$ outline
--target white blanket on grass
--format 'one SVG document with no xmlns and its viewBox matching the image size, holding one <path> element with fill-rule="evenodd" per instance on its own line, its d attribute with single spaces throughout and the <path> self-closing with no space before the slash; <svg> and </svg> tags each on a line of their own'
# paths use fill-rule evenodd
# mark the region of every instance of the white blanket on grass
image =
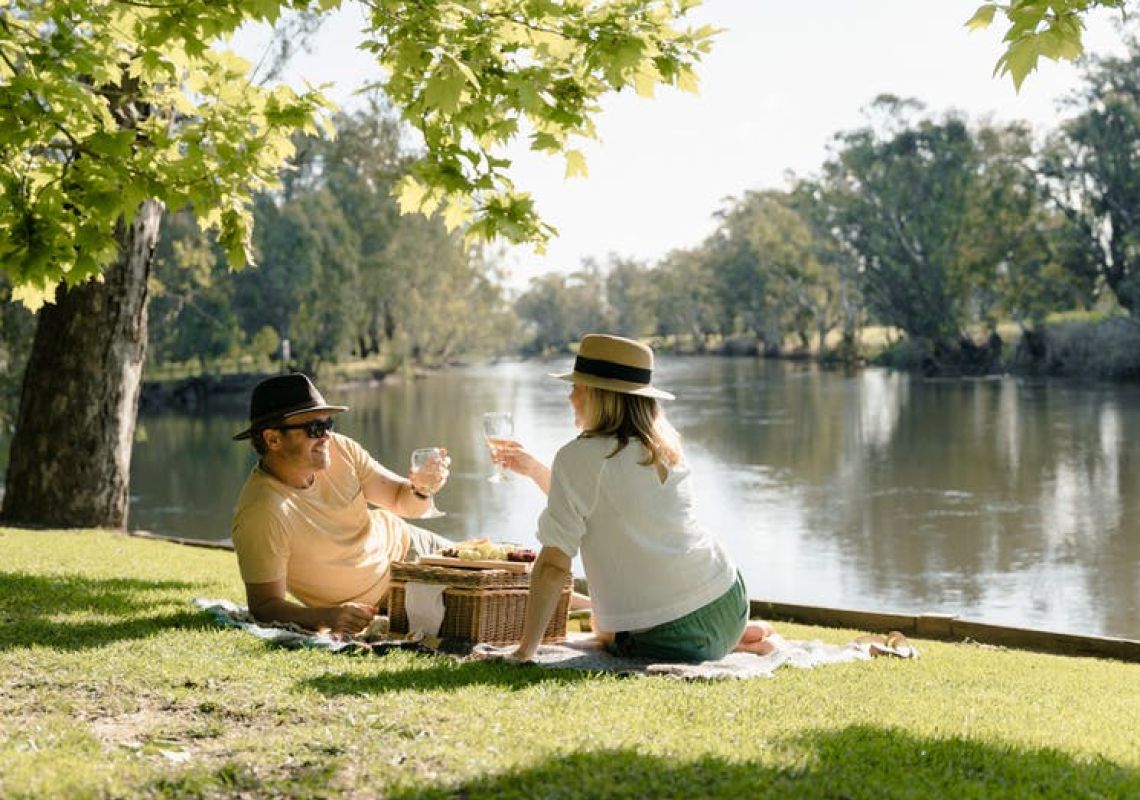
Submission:
<svg viewBox="0 0 1140 800">
<path fill-rule="evenodd" d="M 918 651 L 911 647 L 906 653 L 860 641 L 842 645 L 824 643 L 816 640 L 781 640 L 779 648 L 772 654 L 761 656 L 745 653 L 732 653 L 720 660 L 693 664 L 656 662 L 652 660 L 621 657 L 610 654 L 589 634 L 574 633 L 563 643 L 541 645 L 531 664 L 545 668 L 628 674 L 662 675 L 688 679 L 744 679 L 761 677 L 770 678 L 782 666 L 810 669 L 820 666 L 870 660 L 873 655 L 886 654 L 917 657 Z M 307 630 L 292 624 L 262 624 L 253 619 L 246 607 L 227 600 L 196 598 L 193 603 L 223 625 L 239 628 L 277 646 L 315 648 L 347 653 L 380 652 L 390 648 L 408 646 L 433 649 L 422 634 L 365 636 L 360 639 L 345 638 Z M 472 649 L 469 658 L 477 660 L 504 660 L 516 648 L 477 644 Z"/>
<path fill-rule="evenodd" d="M 868 648 L 858 644 L 835 645 L 816 641 L 783 640 L 776 652 L 763 656 L 746 653 L 732 653 L 719 660 L 696 663 L 663 663 L 650 660 L 614 656 L 601 647 L 591 635 L 573 635 L 564 643 L 542 644 L 531 663 L 541 667 L 630 674 L 665 675 L 689 679 L 709 679 L 773 677 L 776 670 L 785 665 L 805 669 L 826 665 L 869 660 L 872 656 Z M 497 647 L 478 643 L 472 652 L 475 658 L 504 659 L 515 647 Z"/>
</svg>

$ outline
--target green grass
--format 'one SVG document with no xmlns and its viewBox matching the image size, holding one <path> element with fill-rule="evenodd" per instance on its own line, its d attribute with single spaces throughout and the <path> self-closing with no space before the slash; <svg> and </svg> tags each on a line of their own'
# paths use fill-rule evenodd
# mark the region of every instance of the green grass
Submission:
<svg viewBox="0 0 1140 800">
<path fill-rule="evenodd" d="M 1140 665 L 1049 656 L 966 645 L 920 642 L 920 661 L 881 660 L 802 671 L 784 668 L 771 680 L 693 683 L 661 678 L 594 676 L 399 652 L 376 658 L 274 649 L 239 631 L 217 628 L 189 605 L 193 596 L 243 597 L 232 554 L 96 532 L 32 532 L 0 528 L 0 797 L 274 797 L 514 798 L 800 797 L 841 798 L 1140 797 Z M 786 636 L 845 642 L 854 632 L 784 625 Z"/>
</svg>

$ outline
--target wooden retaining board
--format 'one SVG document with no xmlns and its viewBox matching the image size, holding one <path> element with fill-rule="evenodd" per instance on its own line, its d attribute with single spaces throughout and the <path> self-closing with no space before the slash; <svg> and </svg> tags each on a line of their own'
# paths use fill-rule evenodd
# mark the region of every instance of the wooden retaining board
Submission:
<svg viewBox="0 0 1140 800">
<path fill-rule="evenodd" d="M 1140 663 L 1140 640 L 1073 634 L 1025 628 L 1018 628 L 974 621 L 947 614 L 926 614 L 914 615 L 865 611 L 752 600 L 750 604 L 751 617 L 772 620 L 783 620 L 825 627 L 837 627 L 885 633 L 895 629 L 908 636 L 949 641 L 973 641 L 979 643 L 1060 655 L 1108 658 Z"/>
</svg>

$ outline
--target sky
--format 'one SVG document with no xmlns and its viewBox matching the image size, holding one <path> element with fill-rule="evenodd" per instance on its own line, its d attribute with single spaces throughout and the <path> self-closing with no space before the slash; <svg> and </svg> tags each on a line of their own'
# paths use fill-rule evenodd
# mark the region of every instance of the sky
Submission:
<svg viewBox="0 0 1140 800">
<path fill-rule="evenodd" d="M 707 0 L 690 17 L 694 25 L 709 23 L 724 29 L 697 70 L 702 85 L 697 95 L 664 88 L 651 100 L 626 93 L 606 99 L 597 122 L 599 140 L 581 144 L 590 168 L 588 177 L 565 180 L 563 159 L 530 153 L 523 144 L 510 150 L 515 187 L 532 193 L 543 217 L 560 231 L 543 256 L 526 247 L 503 248 L 500 254 L 509 271 L 509 285 L 523 289 L 530 278 L 551 271 L 571 272 L 590 257 L 604 264 L 612 255 L 652 264 L 673 249 L 695 247 L 715 229 L 715 212 L 749 190 L 787 188 L 790 175 L 807 177 L 819 171 L 835 133 L 861 126 L 861 110 L 882 92 L 921 100 L 932 114 L 957 109 L 975 120 L 1027 120 L 1041 133 L 1057 125 L 1059 101 L 1080 82 L 1074 65 L 1046 63 L 1016 93 L 1008 77 L 993 77 L 993 65 L 1001 52 L 1000 29 L 972 33 L 963 27 L 979 0 Z M 342 105 L 352 105 L 354 90 L 381 76 L 370 56 L 353 48 L 359 40 L 360 12 L 350 8 L 324 25 L 310 54 L 299 56 L 290 67 L 289 80 L 336 84 L 326 93 Z M 1120 52 L 1122 48 L 1112 13 L 1102 12 L 1089 17 L 1085 40 L 1088 53 Z M 262 40 L 258 31 L 244 31 L 234 46 L 255 61 Z"/>
</svg>

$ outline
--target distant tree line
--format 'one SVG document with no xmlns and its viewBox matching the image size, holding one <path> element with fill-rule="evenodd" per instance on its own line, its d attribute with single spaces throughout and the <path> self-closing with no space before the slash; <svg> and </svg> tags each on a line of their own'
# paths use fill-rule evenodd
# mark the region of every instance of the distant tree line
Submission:
<svg viewBox="0 0 1140 800">
<path fill-rule="evenodd" d="M 297 136 L 297 154 L 278 191 L 256 198 L 254 240 L 257 267 L 232 273 L 214 243 L 198 231 L 188 214 L 172 217 L 160 245 L 152 287 L 149 364 L 197 360 L 203 365 L 246 356 L 264 364 L 280 356 L 286 339 L 292 365 L 313 371 L 322 363 L 381 355 L 393 366 L 406 362 L 438 365 L 461 353 L 503 350 L 515 337 L 515 321 L 491 263 L 438 220 L 400 214 L 391 191 L 414 161 L 401 145 L 399 120 L 376 98 L 367 109 L 338 117 L 336 139 Z"/>
<path fill-rule="evenodd" d="M 786 189 L 749 192 L 720 210 L 715 232 L 696 247 L 672 252 L 653 265 L 618 259 L 604 266 L 588 261 L 577 273 L 537 277 L 516 305 L 536 351 L 558 349 L 593 327 L 639 336 L 681 337 L 698 349 L 711 341 L 748 339 L 768 353 L 812 347 L 839 357 L 853 357 L 858 329 L 867 324 L 890 326 L 903 332 L 911 361 L 935 370 L 989 369 L 1003 356 L 998 323 L 1015 322 L 1030 360 L 1048 358 L 1045 321 L 1053 314 L 1097 307 L 1115 313 L 1107 328 L 1133 330 L 1140 307 L 1140 47 L 1131 43 L 1129 56 L 1098 58 L 1085 65 L 1083 86 L 1068 102 L 1069 117 L 1041 142 L 1022 124 L 972 123 L 958 114 L 931 115 L 916 101 L 882 95 L 869 106 L 865 126 L 836 134 L 830 155 L 817 174 Z M 1135 356 L 1123 371 L 1140 368 Z"/>
</svg>

